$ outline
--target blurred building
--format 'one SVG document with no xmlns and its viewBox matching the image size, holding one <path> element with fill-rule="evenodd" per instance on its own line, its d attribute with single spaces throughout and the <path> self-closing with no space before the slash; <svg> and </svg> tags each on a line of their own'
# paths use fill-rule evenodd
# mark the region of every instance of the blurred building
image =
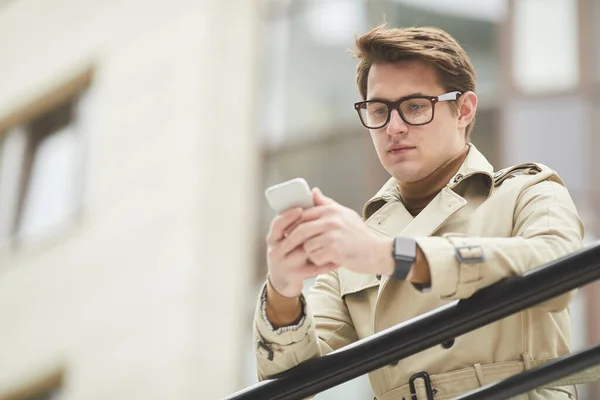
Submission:
<svg viewBox="0 0 600 400">
<path fill-rule="evenodd" d="M 590 241 L 599 235 L 600 162 L 593 154 L 600 149 L 600 138 L 592 133 L 600 126 L 600 47 L 593 39 L 600 37 L 600 2 L 593 0 L 269 0 L 254 1 L 130 0 L 0 0 L 0 400 L 51 399 L 216 399 L 256 382 L 251 325 L 258 289 L 265 277 L 264 236 L 273 214 L 261 195 L 267 185 L 301 175 L 334 199 L 356 210 L 388 179 L 351 104 L 360 99 L 354 83 L 355 62 L 349 53 L 355 36 L 386 20 L 390 26 L 437 26 L 448 31 L 465 47 L 477 71 L 480 105 L 472 140 L 498 169 L 522 161 L 538 161 L 552 166 L 564 178 L 579 208 Z M 598 284 L 583 289 L 572 306 L 576 349 L 600 341 Z M 321 399 L 372 399 L 366 376 L 317 396 Z M 600 391 L 591 386 L 581 389 L 580 398 L 600 398 Z"/>
<path fill-rule="evenodd" d="M 0 131 L 3 135 L 0 171 L 1 256 L 0 271 L 0 400 L 12 399 L 217 399 L 240 388 L 241 381 L 240 357 L 245 330 L 245 310 L 255 250 L 246 238 L 255 234 L 254 216 L 258 165 L 253 134 L 254 112 L 248 105 L 253 103 L 258 55 L 257 5 L 250 1 L 134 0 L 0 0 Z"/>
</svg>

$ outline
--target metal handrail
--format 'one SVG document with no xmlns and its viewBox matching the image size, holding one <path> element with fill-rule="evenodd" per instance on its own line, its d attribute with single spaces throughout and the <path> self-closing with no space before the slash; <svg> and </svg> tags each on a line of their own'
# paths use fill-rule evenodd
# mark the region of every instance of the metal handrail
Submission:
<svg viewBox="0 0 600 400">
<path fill-rule="evenodd" d="M 514 276 L 479 291 L 467 299 L 453 302 L 349 345 L 325 356 L 310 360 L 226 398 L 228 400 L 268 399 L 279 400 L 300 400 L 410 356 L 491 323 L 566 293 L 572 290 L 600 279 L 600 244 L 595 244 L 518 276 Z"/>
</svg>

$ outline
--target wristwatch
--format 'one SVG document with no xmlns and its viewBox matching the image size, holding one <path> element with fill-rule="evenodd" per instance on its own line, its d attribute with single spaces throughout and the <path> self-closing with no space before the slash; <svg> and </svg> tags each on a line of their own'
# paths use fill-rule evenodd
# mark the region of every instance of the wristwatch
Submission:
<svg viewBox="0 0 600 400">
<path fill-rule="evenodd" d="M 395 269 L 392 278 L 399 280 L 405 280 L 415 261 L 416 261 L 417 247 L 416 241 L 414 239 L 403 237 L 395 237 L 393 243 L 392 253 L 395 263 Z"/>
</svg>

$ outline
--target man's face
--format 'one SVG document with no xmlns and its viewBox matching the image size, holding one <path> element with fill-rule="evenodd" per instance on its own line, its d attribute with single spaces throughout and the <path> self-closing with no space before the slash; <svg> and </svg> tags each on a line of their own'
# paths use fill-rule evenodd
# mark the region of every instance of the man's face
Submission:
<svg viewBox="0 0 600 400">
<path fill-rule="evenodd" d="M 380 161 L 386 170 L 399 181 L 408 182 L 417 181 L 429 175 L 442 164 L 457 154 L 466 145 L 464 119 L 450 107 L 450 102 L 443 101 L 435 104 L 434 117 L 430 123 L 422 126 L 412 126 L 405 123 L 396 110 L 392 110 L 389 123 L 382 128 L 369 130 Z M 367 86 L 367 100 L 377 99 L 388 101 L 395 101 L 406 96 L 417 95 L 438 96 L 444 94 L 445 90 L 440 84 L 434 67 L 419 61 L 405 61 L 393 64 L 374 64 L 370 69 Z"/>
</svg>

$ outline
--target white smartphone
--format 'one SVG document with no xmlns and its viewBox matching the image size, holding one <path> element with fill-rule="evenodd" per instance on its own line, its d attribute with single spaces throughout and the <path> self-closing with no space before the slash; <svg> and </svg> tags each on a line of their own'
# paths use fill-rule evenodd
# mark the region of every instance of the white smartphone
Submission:
<svg viewBox="0 0 600 400">
<path fill-rule="evenodd" d="M 302 178 L 296 178 L 271 186 L 265 190 L 265 196 L 271 208 L 276 211 L 277 214 L 280 214 L 291 208 L 296 207 L 309 208 L 314 205 L 312 192 L 306 180 Z"/>
</svg>

